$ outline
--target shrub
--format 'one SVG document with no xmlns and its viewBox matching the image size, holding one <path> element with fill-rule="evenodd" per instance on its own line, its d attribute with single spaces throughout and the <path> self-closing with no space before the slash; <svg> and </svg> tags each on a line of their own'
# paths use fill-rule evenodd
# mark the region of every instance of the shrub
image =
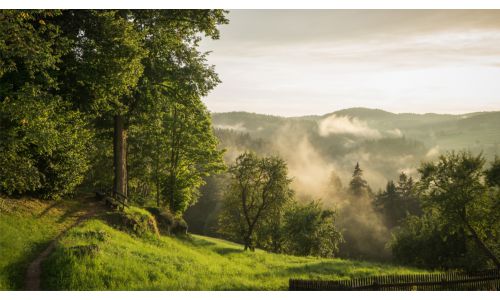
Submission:
<svg viewBox="0 0 500 300">
<path fill-rule="evenodd" d="M 180 234 L 184 235 L 187 234 L 188 230 L 188 225 L 184 219 L 181 218 L 183 217 L 176 217 L 175 221 L 176 221 L 174 226 L 172 229 L 172 233 L 175 234 Z"/>
<path fill-rule="evenodd" d="M 334 257 L 339 249 L 339 244 L 343 242 L 342 234 L 338 230 L 335 225 L 336 212 L 329 210 L 323 210 L 319 202 L 312 202 L 305 204 L 295 204 L 293 208 L 285 213 L 285 219 L 284 232 L 286 237 L 285 242 L 285 251 L 291 254 L 304 256 L 308 255 L 326 257 Z"/>
<path fill-rule="evenodd" d="M 70 193 L 82 182 L 89 165 L 88 153 L 92 148 L 90 143 L 92 135 L 82 114 L 69 111 L 68 104 L 59 98 L 44 94 L 33 95 L 25 91 L 18 98 L 0 103 L 0 166 L 0 191 L 9 195 L 15 194 L 34 193 L 44 198 L 58 199 L 65 195 Z"/>
<path fill-rule="evenodd" d="M 178 216 L 173 215 L 168 208 L 149 207 L 144 208 L 153 215 L 156 219 L 160 233 L 169 235 L 172 234 L 187 234 L 188 225 L 185 220 Z"/>
<path fill-rule="evenodd" d="M 159 232 L 156 220 L 151 213 L 150 214 L 147 210 L 135 207 L 128 207 L 123 211 L 119 211 L 108 214 L 108 222 L 109 222 L 116 227 L 121 230 L 130 232 L 138 236 L 143 237 L 159 237 Z"/>
</svg>

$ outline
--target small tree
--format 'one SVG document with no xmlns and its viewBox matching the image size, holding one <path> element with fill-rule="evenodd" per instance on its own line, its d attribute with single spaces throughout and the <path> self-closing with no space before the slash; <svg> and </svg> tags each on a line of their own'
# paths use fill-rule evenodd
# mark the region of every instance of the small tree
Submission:
<svg viewBox="0 0 500 300">
<path fill-rule="evenodd" d="M 493 199 L 488 196 L 488 187 L 484 183 L 483 168 L 485 161 L 482 155 L 474 156 L 470 152 L 450 153 L 441 156 L 437 162 L 424 163 L 419 170 L 421 176 L 421 180 L 418 185 L 420 195 L 423 202 L 423 208 L 428 211 L 437 211 L 440 216 L 440 222 L 451 225 L 450 234 L 463 231 L 464 242 L 466 246 L 466 239 L 470 237 L 480 251 L 493 262 L 496 267 L 500 269 L 500 261 L 490 244 L 492 234 L 488 232 L 492 221 L 496 223 Z"/>
<path fill-rule="evenodd" d="M 377 193 L 374 203 L 376 210 L 381 213 L 384 217 L 386 225 L 390 228 L 394 227 L 401 218 L 400 213 L 402 210 L 401 203 L 401 199 L 395 184 L 392 180 L 387 183 L 385 191 Z"/>
<path fill-rule="evenodd" d="M 366 181 L 363 177 L 363 172 L 358 163 L 357 162 L 353 173 L 352 178 L 349 184 L 349 192 L 353 195 L 357 197 L 359 197 L 371 192 L 371 191 Z"/>
<path fill-rule="evenodd" d="M 285 162 L 279 157 L 268 157 L 260 158 L 252 153 L 244 153 L 237 158 L 235 164 L 229 168 L 232 179 L 228 187 L 225 198 L 223 210 L 220 219 L 220 225 L 222 233 L 229 235 L 243 242 L 245 250 L 249 249 L 253 251 L 255 247 L 255 240 L 256 230 L 273 211 L 281 209 L 286 202 L 292 197 L 293 192 L 289 187 L 291 180 L 287 175 L 287 167 Z"/>
<path fill-rule="evenodd" d="M 319 202 L 313 201 L 305 205 L 295 204 L 290 211 L 285 212 L 285 224 L 283 230 L 286 237 L 285 245 L 287 253 L 306 256 L 309 255 L 325 257 L 334 257 L 337 253 L 339 249 L 339 245 L 343 240 L 342 235 L 335 226 L 336 212 L 331 210 L 323 210 Z"/>
</svg>

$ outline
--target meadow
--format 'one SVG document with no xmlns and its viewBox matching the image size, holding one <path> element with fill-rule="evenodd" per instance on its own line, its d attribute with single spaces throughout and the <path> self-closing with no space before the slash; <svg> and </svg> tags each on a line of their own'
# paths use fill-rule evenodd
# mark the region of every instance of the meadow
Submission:
<svg viewBox="0 0 500 300">
<path fill-rule="evenodd" d="M 428 271 L 385 264 L 341 259 L 325 259 L 313 257 L 302 257 L 268 253 L 258 249 L 254 252 L 244 251 L 241 245 L 219 239 L 192 234 L 182 237 L 169 236 L 151 237 L 139 237 L 116 229 L 107 223 L 101 214 L 71 229 L 63 235 L 55 250 L 42 265 L 42 290 L 287 290 L 289 278 L 336 279 L 385 274 L 407 274 L 424 273 Z M 8 200 L 3 201 L 0 223 L 2 256 L 0 262 L 1 290 L 22 290 L 23 278 L 27 266 L 47 244 L 85 212 L 84 202 L 71 201 L 57 202 L 45 202 L 37 200 Z M 80 253 L 74 250 L 86 247 L 95 250 L 89 253 Z"/>
<path fill-rule="evenodd" d="M 17 290 L 22 288 L 23 277 L 29 262 L 33 260 L 48 244 L 53 239 L 62 231 L 75 222 L 78 217 L 84 213 L 83 204 L 82 202 L 71 200 L 56 202 L 48 202 L 35 199 L 6 199 L 0 198 L 0 247 L 1 251 L 0 260 L 0 290 Z"/>
</svg>

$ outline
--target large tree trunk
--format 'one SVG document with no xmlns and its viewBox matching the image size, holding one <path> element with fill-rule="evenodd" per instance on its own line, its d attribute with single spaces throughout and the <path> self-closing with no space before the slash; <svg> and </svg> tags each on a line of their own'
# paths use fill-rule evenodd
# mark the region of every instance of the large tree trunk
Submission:
<svg viewBox="0 0 500 300">
<path fill-rule="evenodd" d="M 124 118 L 122 115 L 115 115 L 114 120 L 114 183 L 114 187 L 113 191 L 114 195 L 120 194 L 127 197 L 127 159 L 126 155 L 127 143 L 127 134 L 126 134 Z"/>
</svg>

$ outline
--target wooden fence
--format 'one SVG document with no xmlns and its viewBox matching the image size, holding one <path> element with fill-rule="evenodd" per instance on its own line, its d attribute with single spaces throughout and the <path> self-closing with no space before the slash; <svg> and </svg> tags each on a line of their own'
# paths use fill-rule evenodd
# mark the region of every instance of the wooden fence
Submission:
<svg viewBox="0 0 500 300">
<path fill-rule="evenodd" d="M 441 291 L 446 290 L 450 291 L 467 290 L 491 290 L 496 291 L 500 290 L 500 269 L 487 270 L 474 272 L 453 272 L 433 274 L 392 275 L 384 276 L 376 276 L 333 281 L 289 279 L 289 290 L 294 291 L 399 291 Z"/>
</svg>

